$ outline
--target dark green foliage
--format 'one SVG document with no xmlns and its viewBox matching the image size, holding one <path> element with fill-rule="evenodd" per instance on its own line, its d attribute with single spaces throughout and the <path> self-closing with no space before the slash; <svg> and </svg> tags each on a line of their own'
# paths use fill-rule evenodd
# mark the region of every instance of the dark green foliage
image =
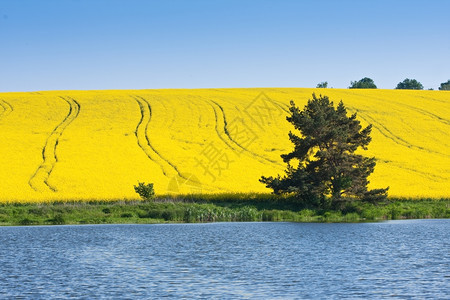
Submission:
<svg viewBox="0 0 450 300">
<path fill-rule="evenodd" d="M 349 89 L 376 89 L 377 87 L 374 82 L 371 78 L 366 77 L 358 81 L 351 81 L 351 86 L 350 84 Z"/>
<path fill-rule="evenodd" d="M 25 226 L 34 225 L 37 223 L 36 221 L 31 219 L 27 217 L 24 218 L 20 220 L 19 220 L 18 224 L 21 225 Z"/>
<path fill-rule="evenodd" d="M 164 196 L 158 196 L 152 201 L 94 201 L 90 202 L 80 201 L 75 201 L 68 203 L 60 203 L 0 204 L 0 225 L 41 225 L 64 224 L 101 224 L 124 223 L 145 224 L 175 222 L 210 222 L 233 221 L 283 221 L 306 222 L 347 222 L 384 220 L 395 218 L 399 219 L 414 218 L 450 218 L 450 199 L 390 199 L 389 203 L 380 205 L 361 201 L 345 202 L 341 210 L 306 208 L 300 203 L 295 204 L 286 196 L 281 197 L 271 194 L 232 194 L 202 195 L 195 195 L 195 202 L 191 199 L 192 195 Z M 105 208 L 109 208 L 110 214 L 104 214 Z"/>
<path fill-rule="evenodd" d="M 262 221 L 268 221 L 272 222 L 275 221 L 279 221 L 281 218 L 280 211 L 278 210 L 266 210 L 262 212 Z"/>
<path fill-rule="evenodd" d="M 371 125 L 363 129 L 356 117 L 356 113 L 348 117 L 346 108 L 341 100 L 336 109 L 327 96 L 316 97 L 313 93 L 312 97 L 302 111 L 291 100 L 290 115 L 286 118 L 303 137 L 298 136 L 290 131 L 289 138 L 294 145 L 294 150 L 290 153 L 281 156 L 287 165 L 286 173 L 282 178 L 279 174 L 276 178 L 262 176 L 261 181 L 276 194 L 295 194 L 300 201 L 318 205 L 324 208 L 333 207 L 339 209 L 346 202 L 359 199 L 370 202 L 378 202 L 386 198 L 387 188 L 368 191 L 367 186 L 369 182 L 366 178 L 374 171 L 375 163 L 375 158 L 368 158 L 354 152 L 360 148 L 366 150 L 370 141 Z"/>
<path fill-rule="evenodd" d="M 245 206 L 237 208 L 232 208 L 224 207 L 208 204 L 199 205 L 195 204 L 191 204 L 185 209 L 183 221 L 187 223 L 198 222 L 210 222 L 233 221 L 263 221 L 263 212 L 258 210 L 254 207 L 250 206 Z"/>
<path fill-rule="evenodd" d="M 316 88 L 327 88 L 328 86 L 328 82 L 326 81 L 324 82 L 320 82 L 322 83 L 317 84 Z"/>
<path fill-rule="evenodd" d="M 450 80 L 447 80 L 449 81 L 440 84 L 439 90 L 450 90 Z"/>
<path fill-rule="evenodd" d="M 63 214 L 56 214 L 54 218 L 50 219 L 49 222 L 54 225 L 61 225 L 66 224 L 66 222 Z"/>
<path fill-rule="evenodd" d="M 128 212 L 127 213 L 123 213 L 119 216 L 122 218 L 132 218 L 133 216 L 133 214 Z"/>
<path fill-rule="evenodd" d="M 138 193 L 143 200 L 150 200 L 154 198 L 155 194 L 153 186 L 153 183 L 150 183 L 146 184 L 142 182 L 140 182 L 139 181 L 138 186 L 134 186 L 135 191 Z"/>
<path fill-rule="evenodd" d="M 395 89 L 401 89 L 418 90 L 423 90 L 423 85 L 415 79 L 411 79 L 407 78 L 402 82 L 398 83 Z"/>
<path fill-rule="evenodd" d="M 50 209 L 49 211 L 48 207 L 42 206 L 40 207 L 38 207 L 29 209 L 29 214 L 40 217 L 49 217 L 50 213 Z"/>
<path fill-rule="evenodd" d="M 138 214 L 139 218 L 145 218 L 158 219 L 162 219 L 162 212 L 164 212 L 160 209 L 150 209 L 144 212 L 139 212 Z"/>
</svg>

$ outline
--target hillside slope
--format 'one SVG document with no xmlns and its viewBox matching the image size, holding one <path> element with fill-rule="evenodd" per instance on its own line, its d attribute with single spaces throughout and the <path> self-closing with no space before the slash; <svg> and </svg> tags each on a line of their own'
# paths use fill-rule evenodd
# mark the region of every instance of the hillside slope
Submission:
<svg viewBox="0 0 450 300">
<path fill-rule="evenodd" d="M 139 181 L 154 182 L 156 193 L 269 192 L 258 180 L 261 175 L 275 175 L 283 172 L 284 168 L 280 155 L 292 149 L 287 134 L 292 128 L 285 120 L 290 99 L 302 108 L 313 92 L 327 95 L 336 103 L 342 99 L 350 112 L 356 112 L 363 125 L 373 124 L 372 141 L 366 154 L 378 158 L 377 166 L 371 178 L 371 187 L 390 187 L 390 196 L 417 197 L 450 197 L 450 92 L 440 91 L 266 88 L 262 89 L 141 90 L 105 91 L 61 91 L 22 93 L 0 93 L 0 201 L 34 201 L 64 199 L 108 199 L 137 198 L 133 186 Z"/>
</svg>

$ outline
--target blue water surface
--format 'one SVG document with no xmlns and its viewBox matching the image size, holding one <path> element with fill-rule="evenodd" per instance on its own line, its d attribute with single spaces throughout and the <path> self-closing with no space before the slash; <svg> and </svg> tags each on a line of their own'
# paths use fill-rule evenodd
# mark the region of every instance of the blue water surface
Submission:
<svg viewBox="0 0 450 300">
<path fill-rule="evenodd" d="M 341 224 L 297 223 L 222 223 L 200 224 L 133 225 L 38 226 L 34 227 L 0 227 L 0 298 L 43 299 L 57 298 L 114 299 L 135 299 L 168 297 L 179 298 L 257 298 L 261 299 L 388 298 L 408 299 L 413 298 L 448 299 L 450 292 L 450 220 L 408 220 L 376 223 Z"/>
</svg>

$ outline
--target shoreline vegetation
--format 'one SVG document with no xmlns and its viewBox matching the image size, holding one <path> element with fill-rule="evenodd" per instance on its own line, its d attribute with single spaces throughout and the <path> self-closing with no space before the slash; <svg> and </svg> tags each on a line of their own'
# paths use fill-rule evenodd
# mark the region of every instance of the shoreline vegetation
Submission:
<svg viewBox="0 0 450 300">
<path fill-rule="evenodd" d="M 450 218 L 450 198 L 433 199 L 429 198 L 389 198 L 387 202 L 378 205 L 356 201 L 348 204 L 340 210 L 326 210 L 310 207 L 300 203 L 291 197 L 282 197 L 270 194 L 235 193 L 237 194 L 220 194 L 160 195 L 151 201 L 135 200 L 88 201 L 84 200 L 60 201 L 41 203 L 0 203 L 0 226 L 35 225 L 55 225 L 104 224 L 143 224 L 176 223 L 236 222 L 249 221 L 279 221 L 302 222 L 370 222 L 401 219 Z"/>
</svg>

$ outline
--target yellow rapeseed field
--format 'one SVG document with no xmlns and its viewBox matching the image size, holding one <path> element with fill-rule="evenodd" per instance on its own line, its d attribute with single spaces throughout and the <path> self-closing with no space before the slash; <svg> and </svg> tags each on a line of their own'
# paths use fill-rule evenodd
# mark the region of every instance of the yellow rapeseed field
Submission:
<svg viewBox="0 0 450 300">
<path fill-rule="evenodd" d="M 258 180 L 262 175 L 269 176 L 283 173 L 285 167 L 279 155 L 288 152 L 292 147 L 287 135 L 293 129 L 285 119 L 290 99 L 302 108 L 313 93 L 326 95 L 337 104 L 342 98 L 350 113 L 356 112 L 363 125 L 373 124 L 372 141 L 365 155 L 377 157 L 377 165 L 370 179 L 372 188 L 390 186 L 389 196 L 412 197 L 450 197 L 450 92 L 443 91 L 370 90 L 278 88 L 250 89 L 237 89 L 84 91 L 61 91 L 22 93 L 0 93 L 0 202 L 65 200 L 74 199 L 138 199 L 133 187 L 138 181 L 154 183 L 156 194 L 243 192 L 270 192 Z"/>
</svg>

